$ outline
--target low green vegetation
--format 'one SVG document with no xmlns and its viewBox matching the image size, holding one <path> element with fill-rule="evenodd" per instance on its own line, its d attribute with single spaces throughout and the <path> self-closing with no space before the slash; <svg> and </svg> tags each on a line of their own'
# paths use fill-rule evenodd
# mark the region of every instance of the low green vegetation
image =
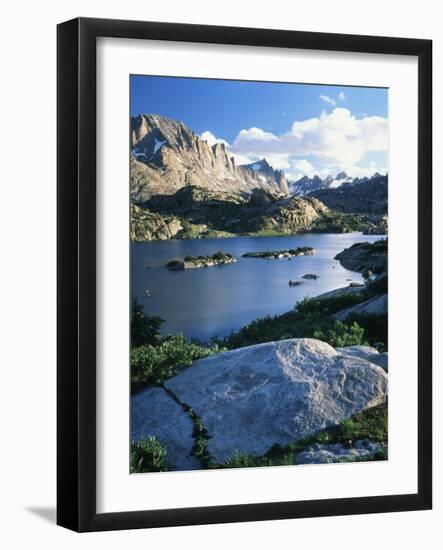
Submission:
<svg viewBox="0 0 443 550">
<path fill-rule="evenodd" d="M 338 212 L 336 211 L 331 211 L 323 214 L 321 218 L 317 219 L 313 224 L 311 230 L 316 233 L 347 233 L 360 231 L 363 232 L 367 231 L 371 228 L 372 224 L 367 220 L 365 216 L 356 214 Z"/>
<path fill-rule="evenodd" d="M 142 438 L 137 442 L 133 441 L 131 445 L 130 469 L 130 473 L 159 472 L 168 471 L 167 456 L 167 451 L 154 436 L 146 438 Z"/>
<path fill-rule="evenodd" d="M 222 350 L 219 345 L 215 343 L 209 346 L 205 346 L 201 344 L 188 340 L 181 334 L 176 334 L 161 338 L 155 345 L 147 345 L 131 348 L 131 386 L 133 392 L 138 391 L 143 387 L 152 384 L 159 384 L 165 380 L 177 374 L 180 368 L 186 367 L 191 365 L 193 361 L 219 353 Z"/>
<path fill-rule="evenodd" d="M 272 341 L 282 340 L 292 338 L 316 338 L 324 341 L 335 347 L 339 347 L 368 344 L 369 342 L 365 336 L 364 329 L 355 322 L 344 322 L 333 320 L 332 314 L 342 308 L 357 302 L 358 298 L 344 297 L 328 300 L 310 299 L 306 298 L 297 304 L 294 309 L 281 315 L 264 317 L 253 321 L 238 331 L 221 340 L 216 340 L 217 343 L 231 349 Z"/>
<path fill-rule="evenodd" d="M 131 373 L 131 388 L 133 393 L 150 384 L 158 384 L 176 374 L 180 368 L 191 365 L 195 360 L 224 351 L 218 344 L 214 343 L 208 346 L 186 339 L 182 334 L 170 335 L 164 337 L 160 336 L 160 327 L 163 321 L 160 317 L 146 315 L 143 310 L 143 306 L 133 299 L 131 313 L 131 351 L 130 355 Z"/>
</svg>

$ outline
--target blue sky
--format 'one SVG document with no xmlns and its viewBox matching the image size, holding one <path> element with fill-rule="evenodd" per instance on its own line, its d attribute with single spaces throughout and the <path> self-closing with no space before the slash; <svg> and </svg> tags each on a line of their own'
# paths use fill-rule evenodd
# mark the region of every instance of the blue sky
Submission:
<svg viewBox="0 0 443 550">
<path fill-rule="evenodd" d="M 274 167 L 283 169 L 292 179 L 304 175 L 335 173 L 344 169 L 354 175 L 366 175 L 377 170 L 385 173 L 387 166 L 387 121 L 388 93 L 387 89 L 297 84 L 237 81 L 145 76 L 131 76 L 131 115 L 154 113 L 181 121 L 211 143 L 224 140 L 239 163 L 254 161 L 265 156 Z"/>
</svg>

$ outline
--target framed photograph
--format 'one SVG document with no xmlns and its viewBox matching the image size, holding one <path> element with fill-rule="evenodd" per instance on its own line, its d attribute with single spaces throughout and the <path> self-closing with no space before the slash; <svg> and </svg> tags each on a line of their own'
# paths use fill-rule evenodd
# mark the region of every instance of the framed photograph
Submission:
<svg viewBox="0 0 443 550">
<path fill-rule="evenodd" d="M 77 531 L 90 531 L 430 509 L 432 505 L 431 281 L 432 41 L 426 40 L 80 18 L 58 25 L 58 524 Z"/>
</svg>

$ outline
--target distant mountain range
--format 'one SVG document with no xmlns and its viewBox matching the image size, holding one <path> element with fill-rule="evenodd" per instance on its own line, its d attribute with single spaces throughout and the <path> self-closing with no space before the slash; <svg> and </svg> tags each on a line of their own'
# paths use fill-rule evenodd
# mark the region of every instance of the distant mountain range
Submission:
<svg viewBox="0 0 443 550">
<path fill-rule="evenodd" d="M 334 178 L 330 175 L 323 179 L 316 175 L 312 177 L 304 176 L 298 180 L 289 183 L 288 185 L 289 193 L 295 196 L 304 196 L 319 189 L 335 189 L 346 185 L 357 184 L 368 181 L 373 178 L 377 178 L 381 176 L 377 171 L 371 178 L 363 177 L 365 178 L 353 178 L 347 175 L 346 172 L 342 171 Z"/>
<path fill-rule="evenodd" d="M 322 187 L 308 193 L 305 197 L 314 197 L 318 199 L 332 210 L 351 213 L 383 215 L 387 215 L 388 199 L 388 175 L 383 176 L 377 173 L 370 178 L 356 178 L 350 182 L 345 183 L 337 187 Z"/>
</svg>

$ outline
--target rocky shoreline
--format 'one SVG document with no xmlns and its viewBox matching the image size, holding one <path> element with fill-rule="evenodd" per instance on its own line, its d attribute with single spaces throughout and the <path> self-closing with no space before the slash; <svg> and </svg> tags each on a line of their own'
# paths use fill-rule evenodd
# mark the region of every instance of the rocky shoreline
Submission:
<svg viewBox="0 0 443 550">
<path fill-rule="evenodd" d="M 387 265 L 388 259 L 387 255 L 388 243 L 387 239 L 382 239 L 372 243 L 364 242 L 357 243 L 336 255 L 334 259 L 338 260 L 344 268 L 364 274 L 370 272 L 374 274 L 379 274 L 387 271 Z"/>
</svg>

